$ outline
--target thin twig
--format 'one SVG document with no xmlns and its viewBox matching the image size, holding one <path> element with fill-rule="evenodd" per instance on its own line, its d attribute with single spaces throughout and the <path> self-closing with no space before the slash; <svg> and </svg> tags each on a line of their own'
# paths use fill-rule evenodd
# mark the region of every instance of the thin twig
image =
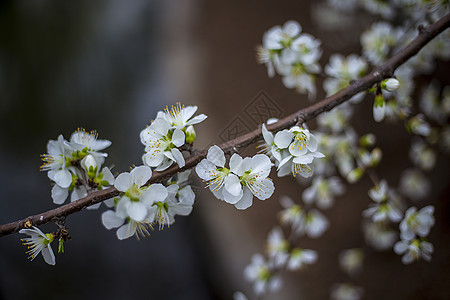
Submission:
<svg viewBox="0 0 450 300">
<path fill-rule="evenodd" d="M 335 94 L 302 110 L 296 112 L 284 118 L 273 124 L 267 126 L 267 129 L 274 132 L 290 127 L 297 123 L 302 123 L 308 121 L 348 100 L 353 96 L 372 87 L 375 84 L 386 78 L 392 77 L 395 70 L 410 58 L 419 52 L 426 44 L 443 31 L 450 27 L 450 14 L 448 14 L 437 22 L 420 30 L 419 35 L 413 41 L 393 56 L 386 62 L 361 79 L 353 81 L 349 86 Z M 45 224 L 52 221 L 56 217 L 64 217 L 81 210 L 87 207 L 119 195 L 119 191 L 113 187 L 103 190 L 94 192 L 83 198 L 76 201 L 36 215 L 0 226 L 0 236 L 7 235 L 18 231 L 23 228 Z M 207 155 L 207 149 L 196 152 L 186 159 L 186 164 L 182 169 L 175 165 L 162 172 L 154 172 L 147 185 L 158 182 L 162 182 L 173 176 L 177 173 L 194 167 Z M 232 154 L 235 148 L 241 148 L 254 143 L 262 137 L 262 133 L 260 128 L 218 146 L 227 154 Z"/>
</svg>

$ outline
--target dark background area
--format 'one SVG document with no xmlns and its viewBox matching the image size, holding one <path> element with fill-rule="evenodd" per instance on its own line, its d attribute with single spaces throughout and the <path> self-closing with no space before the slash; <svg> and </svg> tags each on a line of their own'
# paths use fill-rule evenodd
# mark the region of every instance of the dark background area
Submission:
<svg viewBox="0 0 450 300">
<path fill-rule="evenodd" d="M 121 172 L 141 163 L 143 148 L 139 140 L 139 133 L 161 109 L 178 101 L 188 105 L 199 104 L 199 113 L 205 113 L 210 117 L 197 127 L 199 149 L 222 141 L 224 131 L 238 119 L 248 131 L 257 125 L 244 111 L 263 91 L 279 108 L 283 116 L 310 104 L 305 97 L 283 87 L 280 78 L 269 79 L 263 66 L 257 65 L 254 50 L 266 29 L 290 19 L 298 20 L 305 31 L 322 40 L 323 56 L 321 63 L 325 65 L 330 54 L 336 52 L 346 55 L 360 52 L 359 35 L 376 18 L 360 13 L 344 18 L 341 25 L 331 30 L 318 25 L 312 18 L 321 9 L 315 1 L 260 1 L 256 2 L 191 0 L 187 1 L 116 1 L 80 1 L 69 3 L 53 1 L 0 1 L 0 178 L 2 194 L 0 202 L 0 223 L 6 223 L 55 207 L 50 196 L 50 183 L 45 173 L 39 172 L 40 154 L 45 153 L 47 141 L 63 134 L 66 139 L 78 127 L 99 131 L 99 137 L 112 140 L 106 165 L 115 165 L 114 172 Z M 70 216 L 66 221 L 73 239 L 66 246 L 66 254 L 56 256 L 56 267 L 47 266 L 39 255 L 34 262 L 28 262 L 18 234 L 0 238 L 0 299 L 154 299 L 231 299 L 233 291 L 242 290 L 253 299 L 252 286 L 244 281 L 242 272 L 254 252 L 262 252 L 267 234 L 276 223 L 280 195 L 288 195 L 298 201 L 304 188 L 291 178 L 276 179 L 276 193 L 267 201 L 254 200 L 254 205 L 246 211 L 238 211 L 233 207 L 216 199 L 198 182 L 193 183 L 198 197 L 191 217 L 178 217 L 174 225 L 143 240 L 118 241 L 114 231 L 107 231 L 101 223 L 100 211 L 84 211 Z M 446 299 L 450 298 L 449 223 L 448 158 L 441 157 L 440 162 L 429 176 L 433 183 L 432 195 L 417 206 L 433 203 L 436 208 L 436 222 L 429 239 L 436 246 L 432 261 L 403 266 L 399 257 L 391 251 L 380 253 L 365 247 L 366 258 L 362 275 L 352 282 L 365 288 L 366 299 Z M 346 194 L 338 199 L 334 207 L 324 212 L 331 222 L 331 228 L 319 240 L 299 239 L 299 246 L 319 251 L 319 262 L 300 272 L 282 274 L 286 285 L 282 292 L 269 295 L 267 299 L 327 299 L 331 285 L 349 280 L 339 269 L 337 259 L 340 250 L 364 246 L 361 211 L 368 206 L 367 190 L 371 187 L 370 181 L 364 178 L 359 184 L 348 187 Z M 392 185 L 397 185 L 402 170 L 411 165 L 407 156 L 410 138 L 401 124 L 376 124 L 372 119 L 372 101 L 369 97 L 357 107 L 353 124 L 360 134 L 375 132 L 385 155 L 377 172 Z M 436 73 L 448 84 L 448 64 L 440 64 Z M 41 228 L 48 233 L 55 229 L 53 223 Z M 324 96 L 318 84 L 319 97 Z M 255 152 L 250 146 L 245 153 Z"/>
</svg>

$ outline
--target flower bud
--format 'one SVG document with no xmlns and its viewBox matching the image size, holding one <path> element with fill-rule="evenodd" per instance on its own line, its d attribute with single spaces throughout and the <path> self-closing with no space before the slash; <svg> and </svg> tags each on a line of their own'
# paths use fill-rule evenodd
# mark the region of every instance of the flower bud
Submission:
<svg viewBox="0 0 450 300">
<path fill-rule="evenodd" d="M 364 169 L 360 167 L 354 169 L 347 174 L 347 181 L 350 183 L 356 183 L 361 178 L 364 173 Z"/>
<path fill-rule="evenodd" d="M 392 92 L 398 89 L 400 84 L 398 80 L 394 78 L 390 78 L 385 80 L 381 82 L 381 88 L 387 91 Z"/>
<path fill-rule="evenodd" d="M 374 145 L 376 141 L 376 136 L 374 134 L 370 133 L 365 135 L 360 138 L 360 145 L 364 147 L 369 147 Z"/>
<path fill-rule="evenodd" d="M 420 114 L 413 117 L 408 121 L 407 125 L 407 129 L 411 132 L 418 135 L 425 136 L 429 136 L 431 132 L 431 128 L 429 124 L 425 121 L 423 115 L 420 115 Z"/>
<path fill-rule="evenodd" d="M 373 115 L 374 119 L 376 122 L 380 122 L 384 119 L 386 111 L 386 103 L 382 95 L 383 94 L 377 94 L 374 101 L 373 111 Z"/>
<path fill-rule="evenodd" d="M 376 148 L 372 150 L 371 157 L 371 166 L 374 167 L 378 165 L 381 160 L 382 156 L 382 150 L 380 148 Z"/>
<path fill-rule="evenodd" d="M 88 177 L 92 179 L 96 177 L 97 169 L 97 164 L 93 156 L 89 154 L 89 155 L 86 156 L 84 160 L 84 165 L 88 175 Z"/>
<path fill-rule="evenodd" d="M 186 130 L 185 135 L 186 133 L 186 143 L 191 144 L 195 141 L 196 137 L 196 133 L 194 127 L 191 125 L 187 127 Z"/>
</svg>

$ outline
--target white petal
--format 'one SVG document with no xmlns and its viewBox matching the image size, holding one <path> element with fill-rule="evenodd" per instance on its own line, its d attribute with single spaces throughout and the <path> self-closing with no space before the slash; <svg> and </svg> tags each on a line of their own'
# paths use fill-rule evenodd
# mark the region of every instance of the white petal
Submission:
<svg viewBox="0 0 450 300">
<path fill-rule="evenodd" d="M 273 164 L 268 156 L 264 154 L 258 154 L 252 157 L 252 168 L 251 166 L 252 172 L 250 173 L 257 174 L 264 178 L 268 176 L 270 174 L 271 168 Z"/>
<path fill-rule="evenodd" d="M 408 248 L 408 244 L 402 241 L 398 242 L 394 245 L 394 252 L 399 255 L 404 253 L 406 252 Z"/>
<path fill-rule="evenodd" d="M 207 154 L 207 160 L 219 167 L 224 167 L 226 161 L 224 153 L 222 149 L 216 145 L 210 147 Z"/>
<path fill-rule="evenodd" d="M 148 213 L 147 208 L 143 203 L 137 202 L 135 202 L 131 201 L 127 208 L 128 215 L 134 220 L 138 222 L 140 222 L 144 220 Z"/>
<path fill-rule="evenodd" d="M 171 149 L 171 152 L 175 161 L 176 161 L 180 168 L 184 167 L 185 165 L 185 160 L 180 150 L 176 148 L 172 148 L 174 149 Z"/>
<path fill-rule="evenodd" d="M 128 217 L 128 207 L 131 201 L 128 197 L 124 196 L 118 201 L 116 209 L 116 212 L 119 217 L 124 218 L 124 219 Z"/>
<path fill-rule="evenodd" d="M 283 130 L 276 133 L 274 140 L 275 145 L 279 148 L 282 149 L 287 148 L 290 144 L 294 135 L 293 133 L 288 131 L 289 130 Z"/>
<path fill-rule="evenodd" d="M 199 114 L 201 115 L 196 116 L 187 122 L 186 122 L 185 126 L 194 125 L 199 123 L 205 120 L 208 117 L 204 114 Z"/>
<path fill-rule="evenodd" d="M 143 163 L 151 167 L 156 167 L 161 164 L 164 159 L 164 155 L 160 154 L 162 153 L 155 154 L 151 153 L 147 153 L 143 155 Z"/>
<path fill-rule="evenodd" d="M 147 188 L 145 192 L 143 194 L 141 200 L 145 205 L 150 206 L 154 204 L 152 203 L 158 202 L 162 202 L 167 198 L 168 194 L 167 188 L 163 185 L 159 183 L 155 184 L 153 184 Z"/>
<path fill-rule="evenodd" d="M 269 179 L 265 178 L 265 179 L 258 183 L 256 191 L 255 190 L 254 194 L 257 198 L 261 200 L 265 200 L 271 197 L 274 191 L 274 186 L 273 182 Z"/>
<path fill-rule="evenodd" d="M 248 188 L 244 188 L 243 195 L 240 201 L 235 204 L 235 207 L 240 210 L 242 210 L 246 209 L 252 205 L 253 195 L 249 189 Z"/>
<path fill-rule="evenodd" d="M 246 170 L 242 170 L 241 165 L 243 160 L 241 156 L 238 154 L 234 153 L 231 157 L 229 162 L 230 170 L 234 173 L 239 176 L 242 176 L 245 171 Z"/>
<path fill-rule="evenodd" d="M 88 193 L 87 192 L 85 187 L 83 186 L 78 186 L 80 187 L 75 187 L 73 191 L 72 190 L 71 198 L 71 202 L 73 202 L 82 198 L 86 197 Z"/>
<path fill-rule="evenodd" d="M 44 247 L 41 252 L 46 263 L 50 265 L 55 265 L 56 263 L 54 254 L 52 249 L 50 245 Z"/>
<path fill-rule="evenodd" d="M 72 181 L 72 176 L 70 172 L 66 169 L 64 169 L 56 172 L 53 179 L 56 183 L 57 184 L 63 188 L 67 188 L 71 185 Z"/>
<path fill-rule="evenodd" d="M 264 123 L 262 126 L 262 133 L 264 140 L 268 146 L 272 145 L 274 138 L 273 134 L 269 131 L 267 129 L 265 125 Z"/>
<path fill-rule="evenodd" d="M 303 164 L 301 165 L 309 164 L 313 161 L 314 157 L 312 155 L 308 154 L 300 156 L 298 156 L 293 159 L 293 162 L 296 164 Z"/>
<path fill-rule="evenodd" d="M 237 196 L 241 194 L 242 192 L 242 188 L 239 177 L 233 174 L 230 174 L 225 178 L 224 183 L 225 189 L 231 194 L 234 196 Z"/>
<path fill-rule="evenodd" d="M 194 204 L 195 198 L 195 194 L 192 189 L 190 185 L 188 185 L 178 191 L 180 203 L 190 205 L 192 206 Z"/>
<path fill-rule="evenodd" d="M 127 239 L 128 238 L 134 235 L 136 231 L 136 228 L 129 223 L 122 226 L 118 229 L 116 233 L 119 240 Z"/>
<path fill-rule="evenodd" d="M 103 179 L 105 181 L 109 183 L 107 184 L 113 185 L 114 183 L 114 177 L 112 173 L 108 167 L 104 167 L 102 170 L 103 176 L 104 174 Z"/>
<path fill-rule="evenodd" d="M 156 167 L 155 171 L 163 171 L 165 170 L 173 164 L 174 160 L 173 159 L 169 159 L 164 155 L 160 155 L 164 158 L 160 164 Z M 170 154 L 172 156 L 171 152 L 166 152 L 163 154 Z"/>
<path fill-rule="evenodd" d="M 228 192 L 226 188 L 222 188 L 221 190 L 223 199 L 221 199 L 230 204 L 235 204 L 239 201 L 240 201 L 243 195 L 243 190 L 241 189 L 238 195 L 235 196 Z"/>
<path fill-rule="evenodd" d="M 119 174 L 119 175 L 116 179 L 114 185 L 116 189 L 122 192 L 125 192 L 132 186 L 133 182 L 132 176 L 127 172 L 126 172 Z"/>
<path fill-rule="evenodd" d="M 198 176 L 202 179 L 208 181 L 214 179 L 215 177 L 214 173 L 217 167 L 212 163 L 206 159 L 204 159 L 196 166 L 195 170 Z"/>
<path fill-rule="evenodd" d="M 152 174 L 151 168 L 143 165 L 144 166 L 139 166 L 134 168 L 130 173 L 133 183 L 134 183 L 139 187 L 143 186 L 147 181 L 151 178 Z M 116 183 L 120 176 L 120 174 L 116 181 Z"/>
<path fill-rule="evenodd" d="M 51 195 L 54 203 L 56 204 L 60 204 L 64 203 L 68 196 L 68 188 L 63 188 L 56 184 L 55 184 L 53 188 L 52 187 Z"/>
<path fill-rule="evenodd" d="M 122 225 L 123 224 L 125 219 L 118 216 L 114 211 L 110 210 L 103 212 L 102 217 L 101 215 L 103 225 L 109 230 L 109 229 L 116 228 Z"/>
<path fill-rule="evenodd" d="M 172 143 L 177 147 L 178 147 L 182 146 L 185 142 L 185 134 L 182 130 L 178 129 L 175 129 L 175 130 L 172 137 Z"/>
</svg>

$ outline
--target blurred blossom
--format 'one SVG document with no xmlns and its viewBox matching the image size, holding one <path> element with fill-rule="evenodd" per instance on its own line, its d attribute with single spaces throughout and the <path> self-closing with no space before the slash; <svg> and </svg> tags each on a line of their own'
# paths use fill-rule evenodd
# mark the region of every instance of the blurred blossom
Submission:
<svg viewBox="0 0 450 300">
<path fill-rule="evenodd" d="M 316 262 L 318 256 L 316 251 L 307 249 L 302 249 L 296 248 L 291 251 L 290 255 L 289 260 L 286 267 L 288 270 L 293 271 L 299 270 L 305 265 L 307 265 L 312 264 Z"/>
<path fill-rule="evenodd" d="M 260 254 L 254 254 L 252 257 L 251 264 L 247 266 L 244 270 L 244 276 L 247 281 L 253 282 L 254 286 L 254 291 L 257 295 L 261 295 L 267 292 L 273 292 L 278 290 L 282 287 L 282 282 L 280 277 L 272 272 L 271 269 L 273 267 L 270 263 L 265 261 L 263 256 Z"/>
<path fill-rule="evenodd" d="M 402 173 L 400 183 L 400 190 L 403 194 L 411 199 L 416 201 L 424 198 L 428 195 L 431 190 L 431 186 L 430 183 L 426 177 L 420 170 L 416 169 L 407 169 Z"/>
<path fill-rule="evenodd" d="M 319 208 L 324 209 L 330 208 L 334 203 L 334 197 L 342 195 L 345 191 L 345 187 L 342 183 L 340 178 L 336 176 L 331 177 L 326 179 L 321 176 L 318 176 L 313 179 L 311 186 L 304 190 L 302 197 L 305 204 L 311 204 L 315 202 Z"/>
<path fill-rule="evenodd" d="M 350 249 L 343 251 L 339 254 L 339 262 L 341 269 L 351 276 L 357 275 L 361 272 L 362 268 L 362 264 L 364 256 L 362 250 L 363 249 L 357 248 L 353 249 Z"/>
<path fill-rule="evenodd" d="M 402 264 L 409 264 L 422 258 L 426 261 L 431 261 L 431 254 L 433 253 L 434 249 L 433 245 L 425 240 L 414 239 L 412 240 L 402 240 L 396 243 L 394 247 L 395 254 L 402 255 L 403 253 L 402 260 Z"/>
<path fill-rule="evenodd" d="M 389 228 L 385 223 L 381 222 L 368 222 L 363 226 L 363 230 L 365 235 L 366 242 L 370 245 L 376 250 L 380 251 L 390 249 L 394 244 L 397 239 L 398 234 L 394 231 Z"/>
<path fill-rule="evenodd" d="M 409 155 L 412 162 L 417 166 L 423 170 L 427 171 L 431 170 L 434 166 L 436 162 L 436 155 L 433 149 L 427 146 L 426 143 L 419 139 L 416 139 L 413 143 L 410 148 Z"/>
<path fill-rule="evenodd" d="M 364 291 L 362 287 L 354 286 L 353 284 L 349 283 L 342 283 L 340 284 L 335 284 L 332 288 L 330 298 L 333 300 L 357 300 L 361 299 L 364 293 Z"/>
</svg>

